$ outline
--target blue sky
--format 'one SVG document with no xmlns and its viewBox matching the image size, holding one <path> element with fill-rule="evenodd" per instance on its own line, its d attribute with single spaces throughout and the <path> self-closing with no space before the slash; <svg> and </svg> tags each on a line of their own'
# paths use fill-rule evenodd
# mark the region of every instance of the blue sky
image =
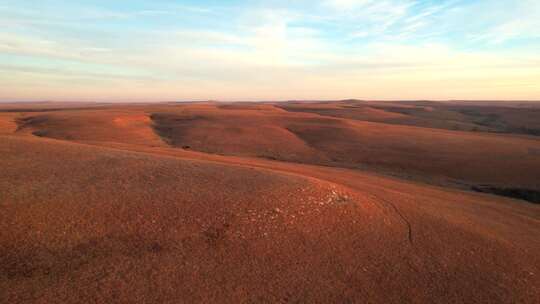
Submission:
<svg viewBox="0 0 540 304">
<path fill-rule="evenodd" d="M 337 99 L 343 98 L 386 99 L 540 99 L 540 0 L 477 0 L 417 1 L 410 0 L 234 1 L 94 1 L 72 0 L 0 1 L 0 100 L 77 100 L 122 101 L 201 100 L 207 99 L 232 100 Z"/>
</svg>

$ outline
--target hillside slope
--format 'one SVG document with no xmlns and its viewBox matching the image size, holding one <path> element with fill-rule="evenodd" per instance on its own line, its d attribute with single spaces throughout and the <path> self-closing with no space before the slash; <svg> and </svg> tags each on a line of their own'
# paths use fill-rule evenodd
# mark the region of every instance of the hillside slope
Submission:
<svg viewBox="0 0 540 304">
<path fill-rule="evenodd" d="M 356 171 L 222 156 L 209 156 L 205 161 L 202 154 L 125 144 L 112 149 L 30 136 L 1 136 L 0 141 L 0 209 L 0 303 L 47 302 L 230 302 L 366 302 L 395 303 L 402 302 L 535 303 L 539 296 L 540 250 L 540 207 L 507 199 L 444 189 L 382 177 Z"/>
</svg>

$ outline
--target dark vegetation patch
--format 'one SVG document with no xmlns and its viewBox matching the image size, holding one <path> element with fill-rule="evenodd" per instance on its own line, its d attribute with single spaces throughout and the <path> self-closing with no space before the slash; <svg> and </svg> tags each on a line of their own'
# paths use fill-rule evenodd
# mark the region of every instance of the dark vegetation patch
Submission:
<svg viewBox="0 0 540 304">
<path fill-rule="evenodd" d="M 285 129 L 292 133 L 312 147 L 323 147 L 329 142 L 341 141 L 346 143 L 351 141 L 353 139 L 358 137 L 357 133 L 347 127 L 339 121 L 329 120 L 327 124 L 323 119 L 318 121 L 313 121 L 313 123 L 293 124 L 288 125 Z"/>
<path fill-rule="evenodd" d="M 540 156 L 540 149 L 533 148 L 529 148 L 528 150 L 528 154 L 538 156 Z"/>
<path fill-rule="evenodd" d="M 359 103 L 364 102 L 364 100 L 354 99 L 346 99 L 344 100 L 340 100 L 341 103 L 350 104 L 355 104 Z"/>
<path fill-rule="evenodd" d="M 525 127 L 518 127 L 514 128 L 510 128 L 511 133 L 515 133 L 529 135 L 536 136 L 540 136 L 540 129 L 531 128 Z"/>
<path fill-rule="evenodd" d="M 399 102 L 403 104 L 413 105 L 410 107 L 375 105 L 369 107 L 392 113 L 396 113 L 408 116 L 408 118 L 395 120 L 383 120 L 386 124 L 411 125 L 439 129 L 516 134 L 535 136 L 540 136 L 540 128 L 535 122 L 540 120 L 540 110 L 533 108 L 520 108 L 497 106 L 445 105 L 431 102 L 415 101 L 417 102 Z M 341 106 L 341 109 L 335 109 L 307 107 L 291 107 L 286 105 L 278 107 L 290 112 L 306 112 L 315 114 L 367 121 L 373 121 L 380 122 L 380 119 L 373 119 L 365 115 L 354 115 L 356 109 L 365 107 L 365 105 L 350 104 Z M 429 110 L 423 106 L 430 106 Z"/>
<path fill-rule="evenodd" d="M 191 149 L 192 146 L 186 145 L 184 138 L 185 136 L 185 130 L 189 129 L 195 122 L 206 119 L 205 117 L 194 115 L 196 116 L 183 116 L 178 114 L 162 113 L 155 113 L 150 115 L 150 119 L 152 120 L 153 124 L 152 124 L 154 131 L 159 136 L 169 145 L 186 149 Z"/>
<path fill-rule="evenodd" d="M 473 186 L 471 189 L 477 192 L 487 193 L 518 199 L 527 201 L 536 204 L 540 204 L 540 191 L 528 189 L 518 188 L 502 188 L 490 186 Z"/>
<path fill-rule="evenodd" d="M 441 104 L 439 103 L 434 101 L 424 100 L 408 100 L 404 101 L 401 101 L 398 103 L 402 104 L 420 106 L 438 106 Z"/>
<path fill-rule="evenodd" d="M 490 113 L 482 112 L 480 109 L 474 108 L 470 109 L 461 109 L 456 111 L 470 117 L 473 121 L 475 123 L 482 126 L 491 127 L 501 131 L 507 129 L 507 125 L 500 115 L 494 113 Z"/>
<path fill-rule="evenodd" d="M 340 107 L 343 109 L 360 109 L 368 107 L 369 106 L 361 105 L 344 105 Z"/>
<path fill-rule="evenodd" d="M 530 126 L 526 124 L 537 117 L 540 122 L 540 112 L 536 109 L 526 108 L 494 107 L 472 106 L 444 106 L 438 105 L 432 107 L 434 111 L 428 111 L 424 108 L 418 107 L 407 108 L 399 107 L 373 106 L 377 109 L 407 115 L 419 119 L 429 119 L 427 127 L 455 130 L 461 129 L 458 125 L 462 123 L 467 125 L 466 131 L 477 131 L 528 135 L 535 136 L 540 136 L 540 128 Z M 439 122 L 449 122 L 451 121 L 456 122 L 455 127 L 448 124 L 440 125 Z"/>
<path fill-rule="evenodd" d="M 17 131 L 19 131 L 24 129 L 28 127 L 33 127 L 42 124 L 46 123 L 48 121 L 47 117 L 43 116 L 28 116 L 30 117 L 25 117 L 16 119 L 15 121 L 18 127 L 17 126 Z"/>
<path fill-rule="evenodd" d="M 289 112 L 310 112 L 317 113 L 317 111 L 322 111 L 322 109 L 311 108 L 307 107 L 291 107 L 278 105 L 277 107 Z"/>
<path fill-rule="evenodd" d="M 479 107 L 455 108 L 452 109 L 468 117 L 474 123 L 480 126 L 488 127 L 495 132 L 540 136 L 540 128 L 536 127 L 537 124 L 533 123 L 536 126 L 531 126 L 531 122 L 540 121 L 540 111 L 532 108 L 521 108 L 489 107 Z"/>
<path fill-rule="evenodd" d="M 32 132 L 33 135 L 39 137 L 47 137 L 48 133 L 47 131 L 43 130 L 40 130 Z"/>
<path fill-rule="evenodd" d="M 427 111 L 423 108 L 411 107 L 395 107 L 377 106 L 373 106 L 372 108 L 385 111 L 390 112 L 407 115 L 413 115 L 421 113 Z"/>
</svg>

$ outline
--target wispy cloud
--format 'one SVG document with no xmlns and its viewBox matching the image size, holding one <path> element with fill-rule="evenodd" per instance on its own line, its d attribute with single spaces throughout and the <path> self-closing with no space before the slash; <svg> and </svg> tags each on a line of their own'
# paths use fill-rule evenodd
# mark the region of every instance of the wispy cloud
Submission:
<svg viewBox="0 0 540 304">
<path fill-rule="evenodd" d="M 540 27 L 540 2 L 533 0 L 522 0 L 506 7 L 507 11 L 501 12 L 498 17 L 498 22 L 489 27 L 486 31 L 478 33 L 472 35 L 473 39 L 487 41 L 492 43 L 499 44 L 515 39 L 523 39 L 540 38 L 540 33 L 538 30 Z"/>
<path fill-rule="evenodd" d="M 510 98 L 512 87 L 517 98 L 540 95 L 539 89 L 530 88 L 520 93 L 521 84 L 540 80 L 540 68 L 534 56 L 540 47 L 537 30 L 540 26 L 540 10 L 537 1 L 525 0 L 507 10 L 510 1 L 478 0 L 474 2 L 458 0 L 440 1 L 382 0 L 326 0 L 315 2 L 300 0 L 292 4 L 288 2 L 225 5 L 205 4 L 190 5 L 164 1 L 141 5 L 90 5 L 82 1 L 73 1 L 63 6 L 52 6 L 53 1 L 32 6 L 12 3 L 0 7 L 0 23 L 4 28 L 0 35 L 0 81 L 14 84 L 4 91 L 3 98 L 22 96 L 22 85 L 44 88 L 33 91 L 38 99 L 48 98 L 36 94 L 51 94 L 53 88 L 76 97 L 95 91 L 104 95 L 157 99 L 161 97 L 233 99 L 270 98 L 389 98 L 402 93 L 404 98 L 473 98 L 482 94 Z M 511 84 L 497 90 L 486 83 L 504 83 L 505 79 Z M 70 79 L 78 79 L 78 90 L 66 88 Z M 516 39 L 527 40 L 522 46 L 510 45 Z M 430 85 L 432 89 L 419 91 L 421 85 Z M 126 88 L 132 84 L 134 88 L 118 92 L 113 89 Z M 468 87 L 472 96 L 466 96 Z"/>
</svg>

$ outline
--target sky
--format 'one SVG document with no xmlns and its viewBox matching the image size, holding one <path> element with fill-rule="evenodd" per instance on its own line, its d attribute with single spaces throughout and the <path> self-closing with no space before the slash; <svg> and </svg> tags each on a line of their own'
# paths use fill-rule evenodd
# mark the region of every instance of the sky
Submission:
<svg viewBox="0 0 540 304">
<path fill-rule="evenodd" d="M 196 1 L 150 0 L 69 0 L 0 0 L 0 101 L 56 100 L 61 101 L 128 101 L 346 99 L 394 100 L 415 99 L 447 100 L 452 99 L 485 100 L 540 100 L 540 0 L 344 0 L 232 1 L 202 0 Z"/>
</svg>

